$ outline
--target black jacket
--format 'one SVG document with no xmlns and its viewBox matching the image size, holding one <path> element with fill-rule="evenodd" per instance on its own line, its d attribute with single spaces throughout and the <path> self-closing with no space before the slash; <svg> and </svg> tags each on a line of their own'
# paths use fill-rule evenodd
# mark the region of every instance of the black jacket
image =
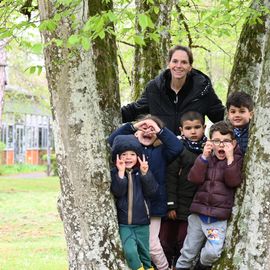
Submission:
<svg viewBox="0 0 270 270">
<path fill-rule="evenodd" d="M 187 220 L 188 216 L 190 213 L 189 209 L 198 186 L 187 180 L 188 174 L 194 163 L 199 154 L 194 153 L 190 151 L 185 147 L 183 152 L 168 166 L 167 171 L 166 179 L 168 199 L 168 210 L 176 210 L 177 219 L 182 220 Z"/>
<path fill-rule="evenodd" d="M 148 83 L 145 90 L 140 99 L 121 108 L 123 122 L 128 122 L 133 121 L 140 115 L 149 113 L 158 117 L 165 123 L 166 127 L 173 131 L 177 136 L 179 133 L 179 128 L 180 118 L 183 113 L 191 110 L 200 112 L 203 116 L 207 115 L 212 122 L 215 122 L 223 120 L 225 108 L 213 90 L 210 79 L 204 74 L 196 69 L 192 69 L 187 78 L 186 82 L 177 96 L 170 88 L 171 74 L 169 69 L 167 69 L 154 79 Z M 176 98 L 172 98 L 174 94 Z"/>
</svg>

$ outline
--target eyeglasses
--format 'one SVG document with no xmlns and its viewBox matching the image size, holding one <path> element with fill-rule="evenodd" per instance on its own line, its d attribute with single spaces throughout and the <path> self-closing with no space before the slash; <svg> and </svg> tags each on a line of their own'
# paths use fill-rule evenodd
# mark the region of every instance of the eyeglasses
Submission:
<svg viewBox="0 0 270 270">
<path fill-rule="evenodd" d="M 232 144 L 233 141 L 229 139 L 226 139 L 222 141 L 218 139 L 213 139 L 215 140 L 209 140 L 216 146 L 220 146 L 221 142 L 223 145 L 228 145 Z"/>
</svg>

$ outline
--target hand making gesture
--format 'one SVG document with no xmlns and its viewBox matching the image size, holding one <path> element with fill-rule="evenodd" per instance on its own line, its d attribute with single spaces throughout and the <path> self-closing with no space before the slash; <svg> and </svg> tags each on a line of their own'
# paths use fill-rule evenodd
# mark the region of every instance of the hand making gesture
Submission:
<svg viewBox="0 0 270 270">
<path fill-rule="evenodd" d="M 205 160 L 206 158 L 207 160 L 208 156 L 209 158 L 212 152 L 213 146 L 212 142 L 208 140 L 207 142 L 206 140 L 206 143 L 204 147 L 202 156 Z"/>
<path fill-rule="evenodd" d="M 119 156 L 117 153 L 116 160 L 116 166 L 118 170 L 118 176 L 121 178 L 123 178 L 125 174 L 125 169 L 126 165 L 125 167 L 125 162 L 119 158 Z"/>
<path fill-rule="evenodd" d="M 142 161 L 138 155 L 138 159 L 140 164 L 140 170 L 142 174 L 142 175 L 146 175 L 146 174 L 148 171 L 149 167 L 148 163 L 145 158 L 145 156 L 143 153 L 143 157 Z"/>
<path fill-rule="evenodd" d="M 234 144 L 232 143 L 226 143 L 224 146 L 225 156 L 226 154 L 227 164 L 229 165 L 233 162 L 234 158 L 234 154 L 233 156 L 234 150 Z"/>
</svg>

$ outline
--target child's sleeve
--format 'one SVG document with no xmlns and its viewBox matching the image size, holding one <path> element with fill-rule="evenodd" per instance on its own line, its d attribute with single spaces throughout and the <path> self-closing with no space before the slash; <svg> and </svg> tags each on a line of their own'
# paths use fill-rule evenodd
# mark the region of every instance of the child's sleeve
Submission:
<svg viewBox="0 0 270 270">
<path fill-rule="evenodd" d="M 134 128 L 132 124 L 133 123 L 127 123 L 125 124 L 124 124 L 118 128 L 114 131 L 112 133 L 109 137 L 108 139 L 108 143 L 109 143 L 111 147 L 113 143 L 115 137 L 119 135 L 127 135 L 134 134 L 136 130 Z"/>
<path fill-rule="evenodd" d="M 242 181 L 242 172 L 243 158 L 240 156 L 235 156 L 233 162 L 225 168 L 224 175 L 224 179 L 225 183 L 227 186 L 232 188 L 240 186 L 240 185 Z"/>
<path fill-rule="evenodd" d="M 123 196 L 127 193 L 128 189 L 128 180 L 126 176 L 124 178 L 120 178 L 118 175 L 118 171 L 116 170 L 112 170 L 111 175 L 111 180 L 112 178 L 111 185 L 111 192 L 112 192 L 114 196 L 119 197 Z"/>
<path fill-rule="evenodd" d="M 147 175 L 141 175 L 141 182 L 144 196 L 149 197 L 155 196 L 158 190 L 159 185 L 158 184 L 150 170 L 145 174 Z"/>
<path fill-rule="evenodd" d="M 178 139 L 176 135 L 171 131 L 167 128 L 165 127 L 161 129 L 161 130 L 157 135 L 157 136 L 161 141 L 163 143 L 162 148 L 163 146 L 163 153 L 167 161 L 169 162 L 173 160 L 175 158 L 183 151 L 184 147 L 182 141 Z"/>
<path fill-rule="evenodd" d="M 179 179 L 179 172 L 181 168 L 181 156 L 178 156 L 173 162 L 169 164 L 167 168 L 166 179 L 167 198 L 167 202 L 168 210 L 172 210 L 177 209 L 177 194 Z"/>
<path fill-rule="evenodd" d="M 193 183 L 196 184 L 202 184 L 205 180 L 206 175 L 208 167 L 208 160 L 204 160 L 202 157 L 202 155 L 199 155 L 195 161 L 194 164 L 190 170 L 189 174 L 188 175 L 188 180 Z"/>
</svg>

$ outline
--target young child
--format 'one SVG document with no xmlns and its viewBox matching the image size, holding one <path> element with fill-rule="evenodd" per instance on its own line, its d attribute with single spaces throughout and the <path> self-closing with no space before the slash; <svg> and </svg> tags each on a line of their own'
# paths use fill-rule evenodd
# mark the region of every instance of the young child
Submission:
<svg viewBox="0 0 270 270">
<path fill-rule="evenodd" d="M 112 179 L 111 190 L 116 198 L 116 203 L 119 226 L 119 231 L 125 256 L 129 266 L 133 270 L 153 269 L 151 265 L 151 260 L 149 250 L 149 225 L 150 221 L 149 212 L 149 198 L 156 193 L 158 186 L 152 174 L 149 170 L 148 162 L 145 161 L 145 157 L 141 160 L 140 156 L 142 156 L 142 147 L 141 145 L 134 135 L 119 135 L 114 140 L 112 147 L 112 157 L 115 162 L 116 160 L 116 167 L 112 169 L 111 174 Z"/>
<path fill-rule="evenodd" d="M 176 270 L 190 269 L 195 258 L 200 252 L 200 257 L 194 269 L 198 270 L 207 269 L 211 269 L 212 264 L 219 258 L 223 248 L 227 226 L 227 221 L 230 217 L 234 201 L 234 194 L 235 190 L 241 183 L 242 154 L 236 142 L 233 130 L 228 123 L 221 121 L 211 126 L 209 135 L 211 139 L 207 141 L 202 154 L 196 160 L 188 175 L 188 180 L 199 185 L 191 205 L 190 210 L 191 214 L 188 218 L 188 225 L 187 234 L 180 256 L 177 261 L 176 266 Z"/>
<path fill-rule="evenodd" d="M 187 220 L 189 214 L 190 214 L 189 210 L 192 200 L 197 189 L 197 185 L 188 181 L 187 178 L 189 172 L 199 154 L 201 154 L 207 139 L 204 134 L 205 130 L 205 123 L 204 118 L 200 113 L 193 111 L 185 112 L 180 119 L 180 125 L 181 139 L 185 147 L 182 153 L 168 166 L 166 180 L 168 198 L 167 201 L 168 211 L 167 218 L 162 220 L 160 235 L 160 238 L 162 246 L 170 267 L 174 267 L 177 259 L 180 255 L 180 251 L 186 236 L 188 223 Z"/>
<path fill-rule="evenodd" d="M 253 115 L 253 108 L 254 106 L 253 101 L 250 95 L 244 92 L 234 92 L 229 96 L 227 100 L 226 105 L 228 116 L 228 118 L 230 122 L 234 128 L 234 132 L 238 143 L 243 154 L 245 154 L 248 142 L 249 124 L 251 119 Z"/>
<path fill-rule="evenodd" d="M 151 115 L 141 116 L 136 123 L 127 123 L 123 125 L 111 134 L 109 138 L 109 142 L 111 146 L 116 135 L 123 134 L 134 134 L 143 147 L 143 153 L 144 153 L 150 169 L 159 185 L 157 193 L 151 200 L 150 214 L 151 218 L 150 227 L 150 254 L 153 262 L 158 270 L 168 270 L 168 263 L 160 242 L 159 235 L 161 222 L 161 218 L 167 215 L 167 197 L 165 183 L 165 176 L 167 164 L 180 154 L 183 149 L 183 143 L 177 138 L 175 134 L 165 127 L 160 119 Z"/>
</svg>

